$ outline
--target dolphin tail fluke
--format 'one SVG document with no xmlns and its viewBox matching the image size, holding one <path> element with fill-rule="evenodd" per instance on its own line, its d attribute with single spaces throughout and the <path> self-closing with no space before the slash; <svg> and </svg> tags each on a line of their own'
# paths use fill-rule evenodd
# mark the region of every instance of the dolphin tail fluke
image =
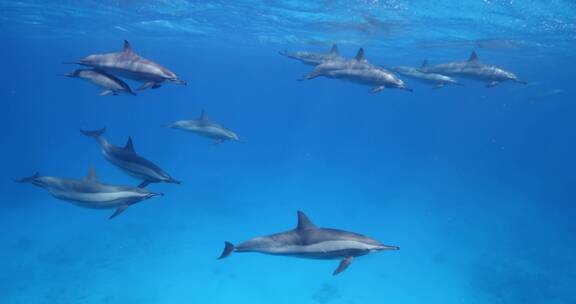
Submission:
<svg viewBox="0 0 576 304">
<path fill-rule="evenodd" d="M 125 211 L 129 206 L 130 205 L 123 205 L 119 207 L 118 207 L 114 213 L 108 218 L 111 219 L 112 219 L 116 217 Z"/>
<path fill-rule="evenodd" d="M 337 268 L 333 273 L 333 275 L 336 275 L 342 272 L 348 268 L 351 264 L 353 260 L 353 258 L 354 257 L 350 256 L 348 257 L 347 257 L 342 260 Z"/>
<path fill-rule="evenodd" d="M 218 258 L 219 259 L 223 259 L 227 257 L 235 250 L 235 246 L 231 243 L 227 241 L 226 240 L 224 249 L 222 253 Z"/>
<path fill-rule="evenodd" d="M 29 183 L 33 181 L 40 176 L 38 172 L 37 171 L 34 175 L 27 177 L 26 177 L 19 179 L 13 179 L 14 182 L 21 183 Z"/>
<path fill-rule="evenodd" d="M 94 130 L 80 130 L 82 134 L 83 134 L 90 137 L 96 137 L 94 138 L 100 137 L 104 132 L 105 134 L 106 128 L 100 128 L 102 129 Z"/>
</svg>

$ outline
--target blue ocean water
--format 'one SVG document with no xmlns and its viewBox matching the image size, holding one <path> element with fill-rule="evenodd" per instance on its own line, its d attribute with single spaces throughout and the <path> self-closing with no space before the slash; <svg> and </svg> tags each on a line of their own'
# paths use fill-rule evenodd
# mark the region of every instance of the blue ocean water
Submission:
<svg viewBox="0 0 576 304">
<path fill-rule="evenodd" d="M 0 303 L 306 303 L 317 304 L 410 303 L 576 304 L 575 221 L 576 189 L 575 80 L 576 4 L 572 1 L 435 1 L 365 0 L 335 1 L 188 1 L 184 0 L 0 1 L 1 117 L 0 242 Z M 336 42 L 344 56 L 351 57 L 363 46 L 369 61 L 388 66 L 465 60 L 474 49 L 481 60 L 507 68 L 529 84 L 503 83 L 490 89 L 475 81 L 436 90 L 406 79 L 415 92 L 387 89 L 378 94 L 369 94 L 369 87 L 327 78 L 296 81 L 313 68 L 278 55 L 280 49 L 326 52 Z M 182 185 L 152 184 L 147 188 L 166 194 L 135 205 L 114 220 L 107 219 L 113 210 L 86 210 L 52 197 L 43 189 L 10 181 L 37 172 L 47 175 L 82 178 L 93 165 L 104 183 L 134 185 L 140 183 L 104 160 L 95 141 L 80 134 L 79 130 L 106 127 L 105 138 L 122 147 L 130 135 L 137 151 L 182 181 Z M 224 260 L 216 260 L 226 240 L 238 243 L 252 237 L 292 229 L 296 224 L 296 210 L 303 210 L 318 225 L 363 233 L 402 249 L 358 258 L 344 274 L 331 276 L 339 261 L 308 260 L 253 254 L 235 254 Z M 188 82 L 187 87 L 170 84 L 132 96 L 98 96 L 98 89 L 78 80 L 58 76 L 75 67 L 61 63 L 93 54 L 119 51 L 127 38 L 139 54 L 167 66 Z M 162 127 L 171 121 L 197 118 L 203 108 L 211 117 L 237 132 L 246 143 L 228 142 L 217 145 L 202 137 Z"/>
</svg>

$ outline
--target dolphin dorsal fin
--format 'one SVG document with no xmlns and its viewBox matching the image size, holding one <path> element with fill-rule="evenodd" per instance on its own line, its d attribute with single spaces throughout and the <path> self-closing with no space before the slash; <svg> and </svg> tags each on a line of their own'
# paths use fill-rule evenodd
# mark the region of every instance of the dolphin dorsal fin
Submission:
<svg viewBox="0 0 576 304">
<path fill-rule="evenodd" d="M 472 51 L 472 52 L 468 60 L 470 62 L 477 62 L 479 60 L 477 55 L 475 51 Z"/>
<path fill-rule="evenodd" d="M 129 40 L 124 40 L 124 43 L 123 52 L 129 54 L 134 54 L 134 53 L 133 49 L 131 45 L 128 41 Z"/>
<path fill-rule="evenodd" d="M 124 149 L 131 152 L 135 152 L 132 139 L 129 135 L 129 137 L 125 146 Z"/>
<path fill-rule="evenodd" d="M 360 48 L 357 53 L 355 57 L 355 59 L 359 61 L 363 61 L 366 60 L 365 57 L 364 49 L 362 48 Z"/>
<path fill-rule="evenodd" d="M 98 182 L 98 178 L 96 173 L 96 169 L 94 167 L 90 167 L 88 173 L 84 179 L 88 182 Z"/>
<path fill-rule="evenodd" d="M 334 55 L 338 55 L 339 54 L 339 50 L 337 45 L 335 44 L 333 44 L 331 50 L 330 49 L 330 54 Z"/>
<path fill-rule="evenodd" d="M 298 218 L 297 230 L 302 230 L 315 229 L 317 228 L 310 220 L 306 215 L 304 212 L 300 211 L 297 212 Z"/>
<path fill-rule="evenodd" d="M 202 108 L 201 114 L 199 119 L 203 121 L 208 121 L 209 119 L 207 114 L 205 110 L 203 109 Z"/>
<path fill-rule="evenodd" d="M 421 66 L 421 68 L 426 68 L 428 64 L 428 60 L 425 59 L 422 63 Z"/>
</svg>

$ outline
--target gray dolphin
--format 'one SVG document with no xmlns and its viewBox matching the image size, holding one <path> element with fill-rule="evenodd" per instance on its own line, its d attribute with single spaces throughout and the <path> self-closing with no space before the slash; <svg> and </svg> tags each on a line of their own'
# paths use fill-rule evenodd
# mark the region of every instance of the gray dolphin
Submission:
<svg viewBox="0 0 576 304">
<path fill-rule="evenodd" d="M 166 126 L 169 128 L 178 129 L 198 134 L 205 137 L 212 139 L 214 142 L 214 144 L 218 144 L 228 140 L 241 141 L 236 133 L 213 121 L 209 119 L 205 111 L 203 109 L 200 116 L 198 119 L 188 120 L 180 120 Z"/>
<path fill-rule="evenodd" d="M 286 50 L 278 52 L 279 54 L 290 58 L 298 60 L 303 63 L 307 65 L 312 65 L 314 66 L 330 60 L 344 59 L 339 55 L 338 47 L 334 43 L 329 53 L 322 53 L 303 51 L 293 52 L 289 52 Z"/>
<path fill-rule="evenodd" d="M 160 87 L 162 83 L 167 81 L 179 84 L 186 85 L 185 81 L 179 79 L 175 73 L 157 63 L 140 56 L 134 51 L 129 42 L 125 39 L 123 51 L 119 52 L 102 54 L 96 54 L 90 55 L 74 63 L 95 68 L 96 69 L 144 83 L 138 90 L 143 90 L 149 88 L 155 89 Z"/>
<path fill-rule="evenodd" d="M 146 189 L 136 187 L 111 185 L 100 183 L 97 177 L 95 169 L 91 168 L 84 179 L 71 179 L 49 176 L 41 176 L 37 173 L 31 177 L 15 180 L 20 183 L 31 183 L 47 190 L 56 198 L 70 202 L 81 207 L 95 209 L 117 209 L 108 219 L 116 217 L 132 205 L 153 197 L 164 194 L 151 192 Z"/>
<path fill-rule="evenodd" d="M 113 164 L 117 166 L 128 174 L 143 181 L 138 187 L 142 188 L 147 186 L 150 183 L 155 183 L 162 182 L 180 184 L 180 182 L 171 177 L 171 176 L 155 164 L 139 155 L 136 152 L 131 137 L 129 137 L 125 147 L 121 148 L 113 145 L 104 138 L 102 136 L 106 129 L 104 128 L 99 130 L 89 131 L 81 130 L 82 134 L 95 138 L 98 143 L 99 143 L 101 151 L 105 158 Z"/>
<path fill-rule="evenodd" d="M 473 51 L 467 61 L 451 62 L 427 67 L 426 60 L 421 69 L 422 72 L 431 73 L 437 73 L 450 76 L 459 76 L 475 80 L 481 81 L 486 83 L 486 87 L 493 87 L 501 82 L 510 81 L 523 84 L 527 83 L 521 80 L 513 73 L 502 68 L 480 62 L 475 51 Z"/>
<path fill-rule="evenodd" d="M 449 76 L 444 75 L 436 73 L 427 73 L 422 71 L 418 68 L 406 66 L 399 66 L 392 68 L 392 71 L 404 76 L 414 79 L 426 84 L 430 84 L 434 86 L 434 88 L 441 88 L 447 85 L 461 85 L 457 80 Z"/>
<path fill-rule="evenodd" d="M 375 93 L 380 92 L 386 88 L 396 88 L 411 91 L 405 84 L 403 80 L 396 76 L 394 73 L 383 68 L 372 64 L 367 61 L 364 54 L 364 50 L 360 48 L 355 58 L 346 60 L 334 60 L 325 62 L 315 67 L 313 71 L 309 74 L 304 76 L 304 80 L 312 79 L 321 76 L 338 79 L 342 79 L 362 84 L 373 86 L 371 92 Z"/>
<path fill-rule="evenodd" d="M 359 234 L 335 229 L 325 228 L 320 228 L 314 225 L 303 212 L 298 211 L 298 223 L 295 229 L 285 232 L 254 238 L 247 241 L 236 246 L 229 242 L 225 242 L 225 247 L 219 259 L 222 259 L 228 256 L 233 252 L 256 252 L 265 254 L 295 257 L 313 259 L 341 259 L 339 266 L 333 273 L 335 275 L 341 273 L 351 264 L 354 257 L 362 256 L 375 252 L 387 250 L 398 250 L 400 247 L 385 245 L 375 239 Z"/>
<path fill-rule="evenodd" d="M 102 96 L 113 95 L 117 95 L 120 93 L 124 93 L 134 95 L 136 95 L 126 83 L 120 79 L 114 76 L 104 72 L 91 69 L 78 69 L 63 75 L 72 78 L 77 78 L 82 79 L 88 81 L 104 90 L 98 95 Z"/>
</svg>

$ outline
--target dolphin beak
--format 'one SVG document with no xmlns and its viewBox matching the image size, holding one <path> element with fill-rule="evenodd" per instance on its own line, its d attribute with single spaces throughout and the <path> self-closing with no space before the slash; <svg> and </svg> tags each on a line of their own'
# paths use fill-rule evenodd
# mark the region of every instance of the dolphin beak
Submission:
<svg viewBox="0 0 576 304">
<path fill-rule="evenodd" d="M 187 82 L 183 80 L 180 79 L 177 79 L 173 80 L 174 83 L 180 85 L 182 85 L 186 86 L 187 84 Z"/>
<path fill-rule="evenodd" d="M 380 249 L 380 250 L 384 251 L 385 250 L 400 250 L 400 247 L 396 246 L 382 245 Z"/>
</svg>

